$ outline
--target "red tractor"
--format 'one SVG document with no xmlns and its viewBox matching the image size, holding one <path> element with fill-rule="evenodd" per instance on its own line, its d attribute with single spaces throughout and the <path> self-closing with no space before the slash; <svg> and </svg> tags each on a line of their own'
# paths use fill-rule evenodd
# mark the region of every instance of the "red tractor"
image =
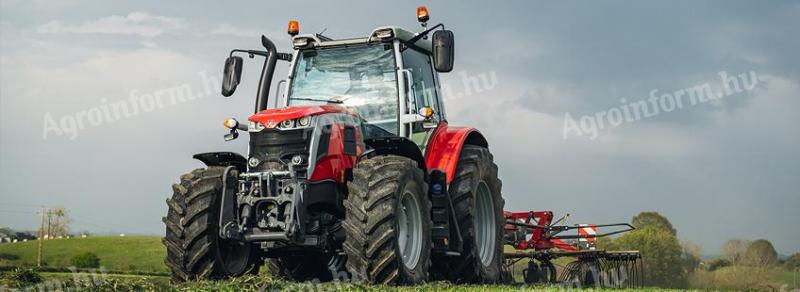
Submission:
<svg viewBox="0 0 800 292">
<path fill-rule="evenodd" d="M 263 50 L 233 50 L 225 62 L 222 95 L 232 96 L 239 82 L 244 59 L 237 55 L 264 57 L 254 113 L 245 124 L 229 118 L 224 125 L 231 130 L 224 139 L 236 139 L 241 131 L 249 134 L 249 149 L 246 155 L 229 152 L 215 152 L 193 155 L 207 166 L 183 175 L 167 202 L 169 209 L 165 218 L 167 258 L 173 281 L 221 278 L 253 273 L 266 262 L 270 273 L 278 277 L 300 281 L 315 279 L 326 281 L 344 276 L 369 283 L 419 283 L 438 278 L 458 282 L 499 282 L 503 273 L 504 218 L 501 182 L 486 139 L 477 129 L 448 125 L 438 74 L 452 71 L 454 60 L 454 35 L 440 24 L 427 28 L 428 10 L 421 6 L 416 12 L 424 30 L 417 34 L 397 27 L 378 27 L 364 37 L 335 40 L 320 34 L 299 35 L 299 23 L 292 21 L 289 26 L 293 49 L 290 53 L 278 52 L 271 40 L 262 35 Z M 290 70 L 273 108 L 267 107 L 276 62 L 288 61 Z"/>
</svg>

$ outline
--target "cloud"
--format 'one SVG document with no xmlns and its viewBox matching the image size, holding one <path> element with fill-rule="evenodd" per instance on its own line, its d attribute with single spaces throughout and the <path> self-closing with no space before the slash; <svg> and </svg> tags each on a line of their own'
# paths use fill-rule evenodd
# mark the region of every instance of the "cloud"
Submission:
<svg viewBox="0 0 800 292">
<path fill-rule="evenodd" d="M 227 23 L 222 23 L 210 31 L 209 34 L 214 35 L 224 35 L 240 37 L 257 37 L 265 33 L 264 32 L 256 29 L 250 29 L 238 27 Z"/>
<path fill-rule="evenodd" d="M 154 42 L 150 41 L 143 41 L 139 43 L 144 47 L 153 49 L 158 47 L 158 44 Z"/>
<path fill-rule="evenodd" d="M 106 34 L 129 35 L 137 35 L 147 37 L 153 37 L 158 36 L 169 30 L 174 30 L 186 28 L 186 23 L 185 19 L 154 15 L 144 12 L 132 12 L 125 16 L 114 15 L 90 21 L 87 21 L 79 25 L 68 25 L 56 20 L 51 21 L 39 27 L 36 32 L 46 34 L 59 34 L 63 33 L 80 34 Z"/>
</svg>

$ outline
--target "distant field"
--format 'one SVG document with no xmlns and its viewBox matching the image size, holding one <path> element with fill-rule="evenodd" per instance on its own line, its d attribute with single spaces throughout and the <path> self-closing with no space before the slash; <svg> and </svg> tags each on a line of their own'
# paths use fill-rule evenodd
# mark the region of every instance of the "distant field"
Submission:
<svg viewBox="0 0 800 292">
<path fill-rule="evenodd" d="M 44 242 L 44 265 L 49 268 L 70 268 L 70 261 L 75 255 L 86 252 L 94 252 L 101 260 L 101 265 L 110 271 L 121 272 L 167 273 L 167 269 L 163 262 L 166 252 L 164 247 L 160 241 L 160 237 L 152 236 L 130 236 L 122 237 L 107 236 L 103 237 L 95 237 L 48 240 Z M 37 244 L 36 240 L 27 242 L 7 243 L 0 244 L 0 266 L 35 266 L 36 260 Z M 516 276 L 521 277 L 521 270 L 526 266 L 525 261 L 520 261 L 515 267 Z M 3 260 L 1 255 L 11 255 L 19 258 L 14 260 Z M 507 246 L 508 251 L 514 250 Z"/>
<path fill-rule="evenodd" d="M 97 237 L 62 239 L 46 240 L 43 244 L 44 255 L 43 262 L 44 266 L 50 268 L 67 268 L 71 266 L 70 261 L 76 255 L 87 252 L 91 252 L 97 255 L 101 261 L 101 265 L 110 271 L 125 272 L 168 273 L 167 269 L 163 262 L 166 252 L 158 236 L 138 236 L 108 237 Z M 37 241 L 27 241 L 29 242 L 5 243 L 0 244 L 0 266 L 35 266 L 37 255 Z"/>
<path fill-rule="evenodd" d="M 64 288 L 72 287 L 93 290 L 165 290 L 258 291 L 265 287 L 268 291 L 279 290 L 293 291 L 297 290 L 356 291 L 384 291 L 388 290 L 405 291 L 431 290 L 436 291 L 518 291 L 523 290 L 558 291 L 558 287 L 510 285 L 456 285 L 440 282 L 423 285 L 399 287 L 332 283 L 321 284 L 297 283 L 275 280 L 267 276 L 242 277 L 225 281 L 187 283 L 175 286 L 170 285 L 168 277 L 109 274 L 103 276 L 103 282 L 86 285 L 74 283 L 75 274 L 59 272 L 42 272 L 45 282 L 39 285 L 59 285 Z M 168 273 L 163 263 L 165 250 L 158 236 L 128 236 L 126 237 L 95 237 L 49 240 L 44 242 L 44 262 L 46 267 L 64 269 L 70 267 L 70 261 L 75 255 L 86 252 L 93 252 L 101 259 L 101 263 L 108 271 L 138 273 Z M 9 243 L 0 244 L 0 266 L 35 266 L 37 247 L 37 241 Z M 80 273 L 78 277 L 93 277 L 89 274 Z M 45 290 L 55 290 L 50 286 L 46 286 Z"/>
</svg>

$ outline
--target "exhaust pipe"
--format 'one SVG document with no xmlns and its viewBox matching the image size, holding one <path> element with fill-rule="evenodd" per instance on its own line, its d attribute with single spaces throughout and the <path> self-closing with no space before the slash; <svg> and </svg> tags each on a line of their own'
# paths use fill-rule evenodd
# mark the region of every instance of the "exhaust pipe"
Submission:
<svg viewBox="0 0 800 292">
<path fill-rule="evenodd" d="M 255 108 L 255 114 L 266 109 L 268 105 L 269 94 L 272 81 L 278 56 L 278 53 L 273 42 L 266 37 L 262 35 L 261 41 L 263 45 L 268 53 L 267 57 L 265 59 L 259 84 Z"/>
</svg>

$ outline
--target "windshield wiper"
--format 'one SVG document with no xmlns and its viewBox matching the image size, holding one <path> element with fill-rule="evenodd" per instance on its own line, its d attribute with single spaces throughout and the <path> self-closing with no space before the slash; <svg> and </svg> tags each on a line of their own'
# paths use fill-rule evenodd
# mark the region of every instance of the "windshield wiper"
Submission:
<svg viewBox="0 0 800 292">
<path fill-rule="evenodd" d="M 290 99 L 296 100 L 313 101 L 331 103 L 341 104 L 344 102 L 341 100 L 322 99 L 304 98 L 292 98 Z"/>
</svg>

